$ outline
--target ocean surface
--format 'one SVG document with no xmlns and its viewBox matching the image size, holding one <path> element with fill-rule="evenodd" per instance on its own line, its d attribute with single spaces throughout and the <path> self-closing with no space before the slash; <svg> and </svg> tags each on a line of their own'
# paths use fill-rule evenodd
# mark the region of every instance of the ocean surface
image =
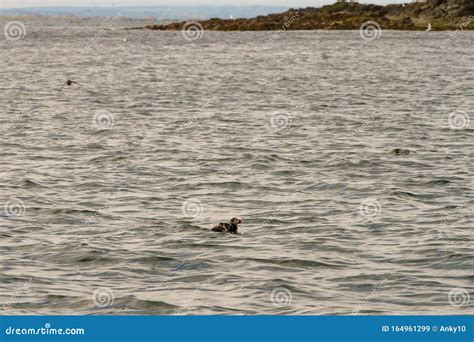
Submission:
<svg viewBox="0 0 474 342">
<path fill-rule="evenodd" d="M 0 38 L 1 71 L 0 76 L 0 309 L 2 314 L 148 314 L 152 315 L 243 314 L 351 315 L 356 314 L 472 314 L 474 310 L 473 177 L 474 32 L 405 32 L 383 31 L 377 39 L 362 37 L 358 31 L 270 32 L 199 32 L 198 38 L 175 32 L 124 30 L 119 19 L 105 31 L 102 23 L 91 25 L 67 19 L 18 19 L 26 26 L 21 40 Z M 214 233 L 209 228 L 234 217 L 243 219 L 237 235 Z M 58 90 L 69 79 L 76 83 Z"/>
</svg>

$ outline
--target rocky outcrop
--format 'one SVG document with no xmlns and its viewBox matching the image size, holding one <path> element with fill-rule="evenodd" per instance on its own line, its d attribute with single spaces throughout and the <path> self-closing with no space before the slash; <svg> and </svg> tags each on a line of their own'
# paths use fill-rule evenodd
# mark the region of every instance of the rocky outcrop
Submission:
<svg viewBox="0 0 474 342">
<path fill-rule="evenodd" d="M 363 23 L 370 21 L 376 22 L 383 29 L 408 30 L 425 30 L 429 22 L 433 30 L 474 29 L 474 0 L 429 0 L 428 2 L 420 3 L 395 4 L 384 6 L 377 5 L 340 2 L 318 8 L 291 9 L 283 13 L 260 16 L 250 19 L 212 19 L 199 22 L 205 30 L 234 31 L 279 30 L 306 30 L 323 29 L 332 30 L 359 29 Z M 144 28 L 154 30 L 181 30 L 185 22 L 178 22 L 165 25 L 149 25 Z"/>
</svg>

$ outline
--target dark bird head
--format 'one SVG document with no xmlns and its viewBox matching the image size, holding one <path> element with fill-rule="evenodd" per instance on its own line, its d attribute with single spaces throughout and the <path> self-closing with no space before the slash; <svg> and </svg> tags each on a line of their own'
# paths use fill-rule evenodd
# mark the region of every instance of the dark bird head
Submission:
<svg viewBox="0 0 474 342">
<path fill-rule="evenodd" d="M 232 218 L 230 221 L 231 224 L 237 225 L 243 222 L 241 221 L 243 220 L 241 220 L 237 218 Z"/>
</svg>

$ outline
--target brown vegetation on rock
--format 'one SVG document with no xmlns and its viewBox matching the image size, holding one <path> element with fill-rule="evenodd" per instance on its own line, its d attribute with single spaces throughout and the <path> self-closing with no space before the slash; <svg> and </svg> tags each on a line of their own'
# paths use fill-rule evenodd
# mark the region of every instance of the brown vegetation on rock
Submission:
<svg viewBox="0 0 474 342">
<path fill-rule="evenodd" d="M 290 30 L 313 30 L 317 29 L 334 30 L 342 30 L 359 29 L 364 22 L 371 21 L 377 22 L 382 29 L 409 30 L 425 30 L 429 22 L 434 30 L 443 30 L 470 29 L 474 29 L 474 5 L 473 0 L 430 0 L 425 3 L 392 4 L 386 6 L 341 2 L 317 8 L 291 9 L 284 13 L 274 14 L 247 19 L 221 19 L 215 18 L 199 22 L 205 30 L 230 31 Z M 165 25 L 149 25 L 144 28 L 154 30 L 181 30 L 185 22 L 178 22 Z"/>
</svg>

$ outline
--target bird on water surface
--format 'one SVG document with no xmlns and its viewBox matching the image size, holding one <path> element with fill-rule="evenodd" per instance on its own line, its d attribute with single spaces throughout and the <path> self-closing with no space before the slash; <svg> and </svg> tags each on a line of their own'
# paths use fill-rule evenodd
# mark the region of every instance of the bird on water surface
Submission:
<svg viewBox="0 0 474 342">
<path fill-rule="evenodd" d="M 232 218 L 229 223 L 220 223 L 216 226 L 211 229 L 212 231 L 217 232 L 223 232 L 235 234 L 237 233 L 238 225 L 239 224 L 243 221 L 237 218 Z"/>
</svg>

